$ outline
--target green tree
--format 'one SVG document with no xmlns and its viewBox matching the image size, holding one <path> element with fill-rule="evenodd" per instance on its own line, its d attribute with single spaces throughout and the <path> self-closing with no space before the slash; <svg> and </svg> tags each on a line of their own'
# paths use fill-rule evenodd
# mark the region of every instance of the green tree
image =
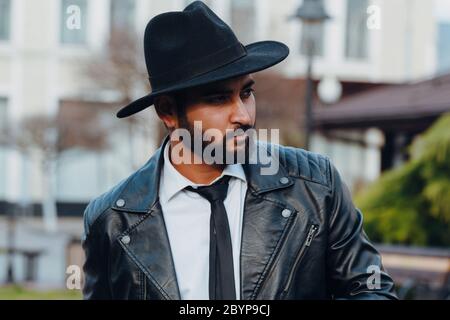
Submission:
<svg viewBox="0 0 450 320">
<path fill-rule="evenodd" d="M 445 114 L 433 126 L 415 140 L 409 148 L 410 161 L 403 166 L 383 174 L 380 179 L 356 197 L 355 201 L 357 205 L 364 213 L 366 232 L 373 241 L 397 244 L 440 246 L 450 246 L 450 114 Z"/>
</svg>

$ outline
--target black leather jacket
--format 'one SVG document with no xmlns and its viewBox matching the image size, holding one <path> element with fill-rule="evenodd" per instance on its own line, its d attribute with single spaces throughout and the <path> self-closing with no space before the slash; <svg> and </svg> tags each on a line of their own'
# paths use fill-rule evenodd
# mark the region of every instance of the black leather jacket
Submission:
<svg viewBox="0 0 450 320">
<path fill-rule="evenodd" d="M 394 284 L 391 278 L 384 272 L 379 254 L 367 238 L 362 228 L 362 214 L 353 204 L 348 190 L 341 180 L 337 171 L 326 157 L 300 149 L 278 146 L 280 167 L 277 174 L 269 176 L 260 175 L 261 164 L 244 165 L 248 186 L 245 204 L 241 250 L 241 299 L 395 299 Z M 142 168 L 108 192 L 90 202 L 84 214 L 85 232 L 82 240 L 85 254 L 83 295 L 85 299 L 181 299 L 162 212 L 158 199 L 159 173 L 163 161 L 162 146 Z"/>
</svg>

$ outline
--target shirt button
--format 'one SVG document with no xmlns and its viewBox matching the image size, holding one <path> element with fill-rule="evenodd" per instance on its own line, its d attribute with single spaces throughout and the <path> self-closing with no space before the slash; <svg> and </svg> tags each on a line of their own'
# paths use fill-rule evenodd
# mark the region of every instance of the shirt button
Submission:
<svg viewBox="0 0 450 320">
<path fill-rule="evenodd" d="M 282 216 L 285 218 L 289 218 L 291 216 L 292 212 L 292 211 L 288 209 L 284 209 L 282 212 Z"/>
<path fill-rule="evenodd" d="M 125 204 L 125 200 L 121 199 L 118 199 L 116 202 L 117 207 L 123 207 Z"/>
<path fill-rule="evenodd" d="M 130 238 L 128 235 L 124 235 L 126 236 L 123 236 L 121 240 L 124 245 L 125 243 L 125 245 L 129 244 L 131 239 Z"/>
<path fill-rule="evenodd" d="M 281 183 L 284 184 L 288 184 L 289 183 L 289 179 L 286 177 L 282 177 L 280 180 Z"/>
</svg>

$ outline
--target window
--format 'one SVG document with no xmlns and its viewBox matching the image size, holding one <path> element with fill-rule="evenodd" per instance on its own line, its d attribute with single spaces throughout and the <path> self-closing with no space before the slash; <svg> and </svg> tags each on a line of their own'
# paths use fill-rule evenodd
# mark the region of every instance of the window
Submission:
<svg viewBox="0 0 450 320">
<path fill-rule="evenodd" d="M 0 0 L 0 40 L 9 40 L 10 36 L 11 10 L 11 1 L 9 0 Z"/>
<path fill-rule="evenodd" d="M 368 52 L 367 44 L 368 31 L 366 23 L 367 23 L 367 14 L 368 0 L 347 0 L 347 10 L 346 33 L 345 55 L 347 58 L 362 59 L 367 58 Z"/>
<path fill-rule="evenodd" d="M 245 45 L 255 41 L 256 15 L 256 5 L 255 0 L 231 0 L 231 25 L 236 35 L 241 42 Z"/>
<path fill-rule="evenodd" d="M 300 51 L 302 55 L 308 55 L 308 40 L 313 38 L 313 55 L 318 56 L 323 56 L 324 46 L 324 30 L 325 24 L 323 21 L 322 23 L 310 24 L 308 25 L 302 24 L 301 43 Z M 320 1 L 322 6 L 324 6 L 324 0 L 316 0 Z"/>
<path fill-rule="evenodd" d="M 111 0 L 111 31 L 115 30 L 119 30 L 134 31 L 135 29 L 134 22 L 135 24 L 136 0 Z"/>
<path fill-rule="evenodd" d="M 438 24 L 438 73 L 442 73 L 450 71 L 450 23 L 446 22 L 442 22 Z"/>
<path fill-rule="evenodd" d="M 0 198 L 5 196 L 6 191 L 6 151 L 4 147 L 0 146 Z M 6 128 L 7 122 L 7 99 L 3 97 L 0 97 L 0 133 Z"/>
<path fill-rule="evenodd" d="M 87 17 L 88 11 L 87 4 L 87 0 L 62 0 L 61 5 L 61 43 L 66 44 L 82 44 L 86 43 L 87 31 Z"/>
</svg>

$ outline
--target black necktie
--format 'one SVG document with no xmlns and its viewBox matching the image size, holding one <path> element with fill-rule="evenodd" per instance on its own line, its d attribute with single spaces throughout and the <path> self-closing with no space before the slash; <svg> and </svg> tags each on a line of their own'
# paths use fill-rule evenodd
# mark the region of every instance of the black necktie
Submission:
<svg viewBox="0 0 450 320">
<path fill-rule="evenodd" d="M 210 300 L 235 300 L 236 298 L 233 265 L 232 244 L 228 220 L 226 210 L 223 202 L 227 195 L 228 188 L 229 176 L 225 176 L 210 186 L 199 187 L 196 189 L 187 186 L 187 190 L 197 193 L 209 201 L 211 205 L 210 228 L 210 243 L 209 266 L 209 294 Z"/>
</svg>

